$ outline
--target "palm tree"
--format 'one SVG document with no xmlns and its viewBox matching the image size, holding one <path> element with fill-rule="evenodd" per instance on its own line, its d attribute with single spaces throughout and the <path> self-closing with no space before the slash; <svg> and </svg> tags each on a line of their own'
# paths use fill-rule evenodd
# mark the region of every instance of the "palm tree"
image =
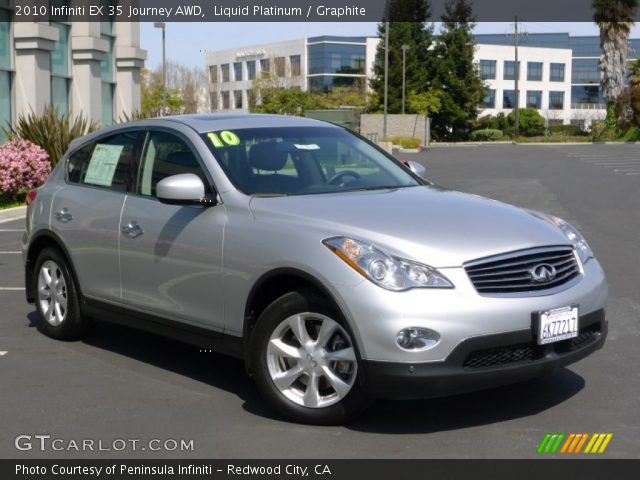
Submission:
<svg viewBox="0 0 640 480">
<path fill-rule="evenodd" d="M 600 57 L 599 64 L 603 97 L 607 103 L 607 124 L 615 125 L 615 102 L 624 89 L 624 82 L 625 66 L 628 50 L 628 39 L 631 28 L 634 24 L 634 16 L 639 0 L 593 0 L 592 7 L 594 20 L 600 30 L 600 45 L 603 52 Z"/>
</svg>

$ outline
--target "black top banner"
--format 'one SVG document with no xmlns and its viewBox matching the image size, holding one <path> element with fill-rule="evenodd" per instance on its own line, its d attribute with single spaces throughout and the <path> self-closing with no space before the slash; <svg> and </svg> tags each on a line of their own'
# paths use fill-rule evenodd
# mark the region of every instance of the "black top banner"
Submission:
<svg viewBox="0 0 640 480">
<path fill-rule="evenodd" d="M 384 20 L 387 0 L 143 0 L 0 0 L 0 6 L 8 5 L 13 11 L 13 21 L 85 21 L 182 22 L 345 22 L 378 22 Z M 513 21 L 517 14 L 519 21 L 536 22 L 592 22 L 591 0 L 470 0 L 477 22 L 498 21 Z M 430 0 L 431 21 L 439 21 L 448 0 Z M 393 21 L 412 21 L 412 18 L 400 18 L 395 14 Z M 640 9 L 635 14 L 636 20 L 640 20 Z"/>
</svg>

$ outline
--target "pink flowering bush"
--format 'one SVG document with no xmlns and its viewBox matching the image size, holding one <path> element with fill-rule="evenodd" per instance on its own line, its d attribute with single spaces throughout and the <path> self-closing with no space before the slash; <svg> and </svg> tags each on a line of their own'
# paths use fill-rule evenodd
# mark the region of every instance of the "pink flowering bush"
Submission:
<svg viewBox="0 0 640 480">
<path fill-rule="evenodd" d="M 0 145 L 0 197 L 9 198 L 14 198 L 23 191 L 39 187 L 46 181 L 51 171 L 51 166 L 48 154 L 39 146 L 24 139 L 15 139 Z"/>
</svg>

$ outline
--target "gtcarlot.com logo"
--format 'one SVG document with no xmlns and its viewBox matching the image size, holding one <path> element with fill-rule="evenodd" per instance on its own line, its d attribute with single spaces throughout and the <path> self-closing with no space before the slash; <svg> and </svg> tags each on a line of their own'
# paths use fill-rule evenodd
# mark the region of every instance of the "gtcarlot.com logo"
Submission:
<svg viewBox="0 0 640 480">
<path fill-rule="evenodd" d="M 603 454 L 607 448 L 610 442 L 613 437 L 613 433 L 547 433 L 543 438 L 537 448 L 537 454 L 577 454 L 581 453 L 588 454 Z"/>
<path fill-rule="evenodd" d="M 34 435 L 25 434 L 16 436 L 13 444 L 17 450 L 24 451 L 38 450 L 43 451 L 56 451 L 79 452 L 95 451 L 108 452 L 135 451 L 194 451 L 194 441 L 190 439 L 154 439 L 144 440 L 133 438 L 118 438 L 110 440 L 96 439 L 71 439 L 57 438 L 47 434 Z"/>
</svg>

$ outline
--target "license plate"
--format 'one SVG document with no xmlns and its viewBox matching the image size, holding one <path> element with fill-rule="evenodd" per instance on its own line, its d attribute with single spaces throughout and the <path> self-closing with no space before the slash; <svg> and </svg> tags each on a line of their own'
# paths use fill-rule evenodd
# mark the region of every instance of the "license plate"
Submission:
<svg viewBox="0 0 640 480">
<path fill-rule="evenodd" d="M 539 312 L 538 316 L 539 320 L 538 322 L 537 343 L 541 345 L 576 337 L 578 336 L 578 306 L 568 306 L 565 307 Z"/>
</svg>

